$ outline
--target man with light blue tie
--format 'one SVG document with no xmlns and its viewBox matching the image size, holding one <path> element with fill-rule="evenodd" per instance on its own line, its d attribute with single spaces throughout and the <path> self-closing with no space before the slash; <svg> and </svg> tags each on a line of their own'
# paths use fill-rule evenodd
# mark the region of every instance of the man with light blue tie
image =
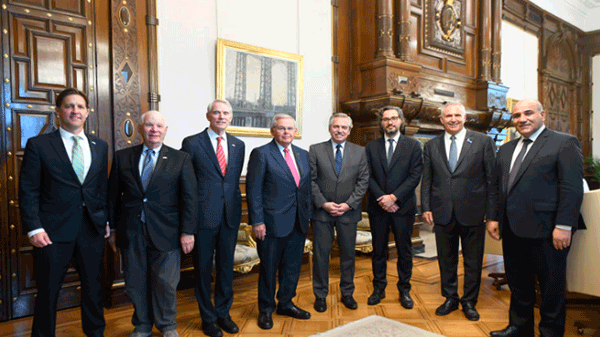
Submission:
<svg viewBox="0 0 600 337">
<path fill-rule="evenodd" d="M 329 121 L 329 131 L 332 139 L 311 146 L 309 150 L 310 163 L 311 167 L 312 194 L 314 205 L 312 226 L 314 243 L 313 248 L 313 289 L 316 299 L 314 305 L 315 311 L 322 312 L 327 311 L 327 303 L 326 299 L 329 287 L 329 270 L 330 254 L 333 241 L 336 236 L 340 252 L 340 260 L 341 278 L 340 282 L 341 300 L 346 307 L 353 310 L 357 308 L 357 302 L 353 299 L 354 285 L 356 232 L 357 223 L 362 217 L 361 201 L 368 187 L 369 177 L 369 170 L 364 147 L 346 141 L 352 129 L 352 118 L 344 113 L 337 113 L 332 115 Z"/>
</svg>

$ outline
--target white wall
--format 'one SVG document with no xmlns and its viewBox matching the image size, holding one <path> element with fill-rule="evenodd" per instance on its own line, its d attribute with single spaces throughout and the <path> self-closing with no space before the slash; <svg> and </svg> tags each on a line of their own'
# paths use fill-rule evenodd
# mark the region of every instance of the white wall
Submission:
<svg viewBox="0 0 600 337">
<path fill-rule="evenodd" d="M 600 15 L 600 8 L 590 8 L 584 4 L 584 1 L 568 0 L 570 1 L 562 0 L 530 0 L 531 2 L 550 13 L 587 32 L 600 29 L 600 20 L 598 20 L 598 15 Z"/>
<path fill-rule="evenodd" d="M 302 103 L 302 139 L 295 140 L 294 144 L 308 150 L 309 145 L 328 139 L 327 125 L 333 103 L 332 91 L 331 40 L 331 6 L 329 1 L 317 0 L 158 0 L 157 5 L 159 23 L 158 30 L 159 86 L 161 97 L 160 110 L 164 114 L 169 127 L 165 142 L 169 146 L 179 148 L 184 137 L 203 131 L 208 125 L 206 118 L 206 106 L 215 98 L 216 86 L 216 40 L 220 38 L 304 56 L 304 83 Z M 251 137 L 241 137 L 246 144 L 246 163 L 252 149 L 268 142 L 271 138 Z"/>
<path fill-rule="evenodd" d="M 600 158 L 600 55 L 593 56 L 592 65 L 592 81 L 594 84 L 592 90 L 592 109 L 594 112 L 592 115 L 592 135 L 593 139 L 592 146 L 592 155 Z"/>
<path fill-rule="evenodd" d="M 538 57 L 539 49 L 538 40 L 536 36 L 511 23 L 506 21 L 502 21 L 502 45 L 501 68 L 501 79 L 503 83 L 509 87 L 507 97 L 515 99 L 533 98 L 538 99 Z"/>
</svg>

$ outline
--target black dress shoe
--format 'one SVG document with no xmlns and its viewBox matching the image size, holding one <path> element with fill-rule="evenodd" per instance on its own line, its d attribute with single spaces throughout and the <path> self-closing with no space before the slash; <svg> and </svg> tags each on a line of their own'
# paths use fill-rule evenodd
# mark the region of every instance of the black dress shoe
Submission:
<svg viewBox="0 0 600 337">
<path fill-rule="evenodd" d="M 301 309 L 294 305 L 292 305 L 292 307 L 284 309 L 285 308 L 278 307 L 276 311 L 278 315 L 288 316 L 293 318 L 305 320 L 310 318 L 311 317 L 310 313 L 306 311 Z"/>
<path fill-rule="evenodd" d="M 314 305 L 314 309 L 318 312 L 325 312 L 327 309 L 327 305 L 326 298 L 316 298 Z"/>
<path fill-rule="evenodd" d="M 510 325 L 505 328 L 506 329 L 495 331 L 490 332 L 490 336 L 493 337 L 508 337 L 519 336 L 520 334 L 519 329 L 515 326 L 510 326 Z"/>
<path fill-rule="evenodd" d="M 408 291 L 405 291 L 401 293 L 400 298 L 400 302 L 403 308 L 404 307 L 406 309 L 411 309 L 414 307 L 414 303 Z"/>
<path fill-rule="evenodd" d="M 260 311 L 258 317 L 258 326 L 262 329 L 267 330 L 273 328 L 273 326 L 272 313 L 268 312 Z"/>
<path fill-rule="evenodd" d="M 459 301 L 455 299 L 449 298 L 443 303 L 443 304 L 436 309 L 435 314 L 439 316 L 444 316 L 458 309 L 459 307 Z"/>
<path fill-rule="evenodd" d="M 381 300 L 385 298 L 385 290 L 375 288 L 373 292 L 369 298 L 367 304 L 370 305 L 375 305 L 381 302 Z"/>
<path fill-rule="evenodd" d="M 239 332 L 239 328 L 235 322 L 230 318 L 232 317 L 229 317 L 225 318 L 218 318 L 217 321 L 218 325 L 225 331 L 230 334 L 234 334 Z"/>
<path fill-rule="evenodd" d="M 354 298 L 353 299 L 352 295 L 348 295 L 350 296 L 342 296 L 341 300 L 343 304 L 344 304 L 346 308 L 353 310 L 357 309 L 358 305 Z"/>
<path fill-rule="evenodd" d="M 222 333 L 221 329 L 216 322 L 206 323 L 208 322 L 202 322 L 202 329 L 205 335 L 213 337 L 219 337 L 223 336 L 223 331 Z"/>
<path fill-rule="evenodd" d="M 467 302 L 462 304 L 462 309 L 464 313 L 466 318 L 472 321 L 478 321 L 480 318 L 480 316 L 476 309 L 474 304 L 470 302 Z"/>
</svg>

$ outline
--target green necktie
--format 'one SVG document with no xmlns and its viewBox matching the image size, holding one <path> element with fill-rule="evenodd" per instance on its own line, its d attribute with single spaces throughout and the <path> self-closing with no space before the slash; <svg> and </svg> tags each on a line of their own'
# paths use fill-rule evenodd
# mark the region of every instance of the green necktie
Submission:
<svg viewBox="0 0 600 337">
<path fill-rule="evenodd" d="M 84 164 L 83 151 L 79 142 L 82 138 L 78 136 L 72 136 L 73 142 L 74 142 L 72 150 L 72 162 L 73 168 L 81 184 L 83 184 L 84 180 Z"/>
</svg>

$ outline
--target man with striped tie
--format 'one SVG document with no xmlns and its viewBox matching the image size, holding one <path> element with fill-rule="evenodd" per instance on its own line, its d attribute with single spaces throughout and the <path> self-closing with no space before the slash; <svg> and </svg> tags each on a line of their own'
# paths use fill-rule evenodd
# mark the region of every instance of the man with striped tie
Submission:
<svg viewBox="0 0 600 337">
<path fill-rule="evenodd" d="M 131 337 L 146 337 L 151 335 L 153 325 L 166 337 L 175 337 L 179 336 L 176 330 L 177 299 L 176 290 L 180 277 L 180 248 L 186 254 L 193 251 L 197 220 L 197 203 L 196 182 L 189 154 L 174 149 L 163 144 L 167 128 L 163 116 L 157 111 L 150 111 L 142 115 L 138 130 L 144 140 L 143 144 L 115 152 L 109 183 L 109 215 L 111 228 L 116 229 L 117 245 L 121 248 L 124 265 L 125 289 L 132 302 L 135 309 L 132 320 L 135 329 Z"/>
<path fill-rule="evenodd" d="M 184 139 L 181 150 L 190 154 L 198 186 L 198 230 L 196 234 L 197 247 L 193 254 L 195 273 L 195 290 L 202 321 L 202 331 L 209 336 L 223 336 L 222 329 L 231 334 L 237 333 L 240 329 L 228 314 L 233 302 L 233 273 L 234 255 L 238 231 L 240 223 L 242 198 L 239 183 L 245 155 L 245 142 L 225 132 L 233 117 L 232 107 L 227 100 L 217 99 L 208 105 L 206 116 L 210 126 L 202 132 Z M 211 285 L 213 262 L 214 260 L 215 277 L 214 305 L 211 299 Z"/>
</svg>

